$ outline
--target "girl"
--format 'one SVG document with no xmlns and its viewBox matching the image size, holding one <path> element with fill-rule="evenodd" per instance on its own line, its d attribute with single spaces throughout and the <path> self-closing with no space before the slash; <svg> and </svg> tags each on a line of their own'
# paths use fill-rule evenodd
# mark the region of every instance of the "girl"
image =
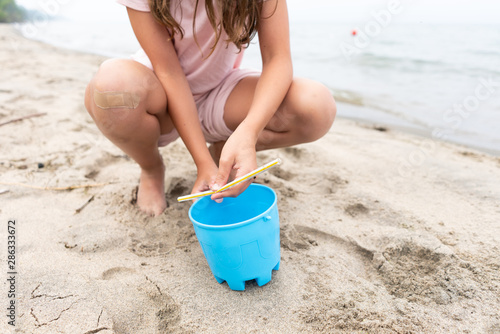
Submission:
<svg viewBox="0 0 500 334">
<path fill-rule="evenodd" d="M 256 168 L 256 151 L 289 146 L 319 139 L 331 128 L 336 112 L 335 102 L 327 88 L 316 82 L 292 77 L 287 6 L 284 0 L 117 0 L 126 7 L 132 27 L 142 49 L 130 59 L 115 59 L 105 61 L 87 87 L 85 98 L 86 108 L 102 133 L 139 164 L 141 171 L 137 202 L 141 210 L 152 215 L 160 215 L 166 207 L 164 188 L 165 168 L 157 146 L 165 146 L 180 136 L 196 164 L 197 176 L 192 192 L 215 190 L 227 183 L 230 177 L 239 177 Z M 244 50 L 258 31 L 262 62 L 262 72 L 239 69 Z M 219 202 L 224 197 L 238 195 L 248 186 L 248 182 L 211 196 Z M 213 144 L 207 149 L 206 142 Z"/>
</svg>

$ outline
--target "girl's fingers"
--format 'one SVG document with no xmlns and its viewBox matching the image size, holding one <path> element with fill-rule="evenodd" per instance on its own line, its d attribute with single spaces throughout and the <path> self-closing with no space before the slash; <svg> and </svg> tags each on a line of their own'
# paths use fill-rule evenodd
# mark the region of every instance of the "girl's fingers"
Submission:
<svg viewBox="0 0 500 334">
<path fill-rule="evenodd" d="M 232 163 L 228 163 L 226 162 L 220 161 L 220 163 L 217 175 L 212 185 L 211 186 L 211 190 L 215 191 L 219 189 L 224 185 L 226 184 L 232 169 Z"/>
<path fill-rule="evenodd" d="M 224 198 L 225 197 L 236 197 L 240 195 L 243 191 L 245 191 L 248 186 L 253 182 L 254 178 L 252 178 L 248 180 L 240 183 L 228 189 L 212 195 L 211 199 L 215 200 Z"/>
</svg>

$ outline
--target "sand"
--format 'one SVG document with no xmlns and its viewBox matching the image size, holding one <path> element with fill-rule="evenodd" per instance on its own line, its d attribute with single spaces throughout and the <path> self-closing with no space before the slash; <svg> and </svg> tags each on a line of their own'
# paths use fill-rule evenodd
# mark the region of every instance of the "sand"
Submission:
<svg viewBox="0 0 500 334">
<path fill-rule="evenodd" d="M 260 287 L 250 280 L 244 292 L 231 291 L 225 283 L 218 285 L 210 271 L 188 217 L 189 203 L 177 204 L 175 198 L 190 191 L 197 171 L 181 141 L 161 149 L 168 171 L 165 179 L 168 208 L 160 217 L 151 218 L 141 214 L 133 204 L 139 168 L 101 135 L 82 105 L 84 88 L 104 58 L 56 48 L 22 38 L 9 26 L 0 26 L 0 123 L 36 113 L 47 114 L 0 126 L 0 178 L 1 264 L 6 277 L 7 219 L 17 219 L 17 333 L 343 333 L 500 333 L 500 159 L 471 149 L 339 118 L 328 135 L 314 143 L 257 154 L 260 165 L 280 156 L 284 164 L 258 177 L 258 181 L 273 188 L 278 193 L 281 230 L 281 266 L 268 285 Z M 7 283 L 5 279 L 0 292 L 3 311 L 7 307 Z M 3 315 L 0 325 L 0 333 L 14 332 Z M 95 184 L 97 186 L 70 190 L 51 189 Z"/>
</svg>

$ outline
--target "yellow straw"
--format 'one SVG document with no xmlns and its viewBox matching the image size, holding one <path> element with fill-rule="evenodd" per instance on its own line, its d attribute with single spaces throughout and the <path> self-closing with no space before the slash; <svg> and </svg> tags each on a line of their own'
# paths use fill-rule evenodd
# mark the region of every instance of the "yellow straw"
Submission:
<svg viewBox="0 0 500 334">
<path fill-rule="evenodd" d="M 189 195 L 182 196 L 177 198 L 178 202 L 181 202 L 190 200 L 195 199 L 201 197 L 207 196 L 216 193 L 213 191 L 204 191 L 206 192 L 202 192 Z"/>
<path fill-rule="evenodd" d="M 212 194 L 224 191 L 236 185 L 241 182 L 246 180 L 259 174 L 270 168 L 274 167 L 281 164 L 281 159 L 278 158 L 258 168 L 251 172 L 232 181 L 223 186 L 216 191 L 211 191 L 211 190 L 194 194 L 183 196 L 177 198 L 178 202 L 181 202 L 201 197 L 212 195 Z"/>
</svg>

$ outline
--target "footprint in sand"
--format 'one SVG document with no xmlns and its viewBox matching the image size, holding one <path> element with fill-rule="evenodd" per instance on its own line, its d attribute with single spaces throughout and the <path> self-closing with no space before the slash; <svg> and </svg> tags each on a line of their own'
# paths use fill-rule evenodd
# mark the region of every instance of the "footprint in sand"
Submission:
<svg viewBox="0 0 500 334">
<path fill-rule="evenodd" d="M 469 299 L 474 297 L 475 293 L 481 290 L 476 270 L 468 263 L 460 259 L 446 246 L 434 237 L 420 234 L 406 235 L 392 237 L 390 242 L 381 248 L 374 256 L 374 264 L 381 279 L 389 293 L 399 298 L 425 305 L 430 303 L 447 304 L 463 299 Z"/>
<path fill-rule="evenodd" d="M 116 267 L 105 270 L 101 275 L 102 280 L 96 282 L 98 286 L 99 296 L 104 308 L 113 320 L 113 330 L 118 333 L 134 333 L 138 334 L 155 333 L 169 333 L 182 332 L 182 329 L 177 327 L 181 319 L 180 306 L 157 281 L 146 275 L 140 273 L 136 270 L 132 268 L 120 267 Z"/>
<path fill-rule="evenodd" d="M 370 264 L 373 258 L 373 252 L 361 246 L 353 240 L 347 240 L 336 235 L 307 226 L 301 225 L 286 225 L 281 227 L 281 231 L 280 235 L 281 241 L 281 246 L 285 249 L 297 252 L 310 249 L 311 246 L 320 246 L 326 256 L 330 253 L 337 255 L 345 254 L 346 256 L 353 257 L 354 261 L 350 260 L 346 262 L 354 264 L 356 262 L 362 263 L 363 266 Z"/>
<path fill-rule="evenodd" d="M 478 269 L 466 261 L 462 260 L 436 238 L 429 234 L 405 231 L 397 232 L 393 229 L 375 231 L 364 242 L 371 246 L 366 247 L 356 240 L 339 236 L 307 226 L 295 225 L 283 227 L 281 238 L 285 256 L 304 276 L 302 302 L 298 309 L 294 310 L 302 324 L 304 332 L 384 332 L 388 328 L 397 328 L 402 332 L 429 332 L 430 328 L 426 327 L 425 322 L 401 316 L 421 307 L 432 309 L 436 305 L 446 305 L 457 321 L 463 316 L 481 316 L 495 308 L 496 295 L 491 289 L 491 279 L 487 271 L 482 268 Z M 483 309 L 479 308 L 477 312 L 462 312 L 464 305 L 471 305 L 479 300 L 484 303 Z M 498 328 L 494 319 L 487 328 L 492 332 Z M 312 241 L 316 242 L 318 247 L 312 247 Z M 426 317 L 427 310 L 422 316 Z"/>
<path fill-rule="evenodd" d="M 131 275 L 137 272 L 136 271 L 136 270 L 130 268 L 122 267 L 115 267 L 105 271 L 101 274 L 101 278 L 104 280 L 110 280 L 116 277 L 124 276 L 127 275 Z"/>
<path fill-rule="evenodd" d="M 280 228 L 280 240 L 282 248 L 288 250 L 295 252 L 302 250 L 307 250 L 313 245 L 317 245 L 317 242 L 308 235 L 299 231 L 294 225 L 285 225 Z"/>
<path fill-rule="evenodd" d="M 166 191 L 167 201 L 177 201 L 177 197 L 185 195 L 190 193 L 191 189 L 189 185 L 189 183 L 187 179 L 179 177 L 172 177 L 171 179 L 167 180 L 166 185 Z"/>
<path fill-rule="evenodd" d="M 286 229 L 282 239 L 282 246 L 300 254 L 291 258 L 299 258 L 293 263 L 303 275 L 302 302 L 294 312 L 302 323 L 304 332 L 334 333 L 339 332 L 369 332 L 367 325 L 373 323 L 375 329 L 389 328 L 393 324 L 398 324 L 402 328 L 410 328 L 400 319 L 386 319 L 385 310 L 378 305 L 369 278 L 374 271 L 372 264 L 373 252 L 361 246 L 355 241 L 340 237 L 328 232 L 302 225 L 296 225 Z"/>
<path fill-rule="evenodd" d="M 99 173 L 99 171 L 97 170 L 91 169 L 93 170 L 90 170 L 86 175 L 85 173 L 85 178 L 93 180 L 95 180 L 97 176 Z"/>
<path fill-rule="evenodd" d="M 399 298 L 425 305 L 430 303 L 447 304 L 463 299 L 469 299 L 474 297 L 475 293 L 482 289 L 477 270 L 467 262 L 460 259 L 446 246 L 433 236 L 406 232 L 399 235 L 385 236 L 371 243 L 379 245 L 376 249 L 366 249 L 353 240 L 347 240 L 313 228 L 298 225 L 291 229 L 285 229 L 282 236 L 282 246 L 293 250 L 308 249 L 308 244 L 313 239 L 324 250 L 325 254 L 332 253 L 346 260 L 342 262 L 346 267 L 362 276 L 370 277 L 377 276 L 381 281 L 389 293 Z"/>
<path fill-rule="evenodd" d="M 283 152 L 289 157 L 296 161 L 303 159 L 307 154 L 308 156 L 308 152 L 304 149 L 296 147 L 290 147 L 280 150 Z"/>
<path fill-rule="evenodd" d="M 361 215 L 365 215 L 369 213 L 370 211 L 366 206 L 360 203 L 354 203 L 356 204 L 351 204 L 346 206 L 344 209 L 345 213 L 349 214 L 350 216 L 355 217 Z"/>
<path fill-rule="evenodd" d="M 283 168 L 277 168 L 269 170 L 269 173 L 280 179 L 287 181 L 289 181 L 293 179 L 293 178 L 297 175 L 293 173 L 288 171 Z"/>
<path fill-rule="evenodd" d="M 90 150 L 95 146 L 85 144 L 80 147 L 83 151 L 83 154 L 79 154 L 74 166 L 75 168 L 84 172 L 85 177 L 91 179 L 95 179 L 98 175 L 103 174 L 106 176 L 111 175 L 116 175 L 116 170 L 112 166 L 124 160 L 130 159 L 126 156 L 122 155 L 114 155 L 108 152 L 100 150 Z"/>
</svg>

